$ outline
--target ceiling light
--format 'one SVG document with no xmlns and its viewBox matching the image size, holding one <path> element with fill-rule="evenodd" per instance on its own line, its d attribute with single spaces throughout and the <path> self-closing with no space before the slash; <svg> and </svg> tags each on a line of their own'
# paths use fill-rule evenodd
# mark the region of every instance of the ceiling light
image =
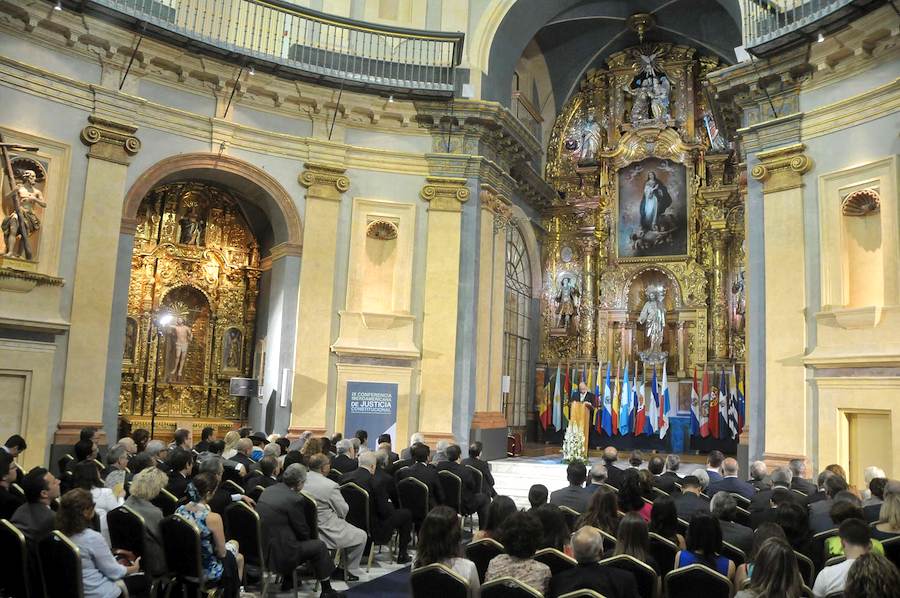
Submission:
<svg viewBox="0 0 900 598">
<path fill-rule="evenodd" d="M 823 33 L 819 32 L 818 34 L 817 41 L 819 43 L 821 43 L 825 41 L 825 37 L 824 37 Z"/>
<path fill-rule="evenodd" d="M 388 103 L 394 103 L 394 96 L 391 94 L 388 99 Z"/>
<path fill-rule="evenodd" d="M 251 64 L 248 69 L 248 74 L 251 76 L 255 75 L 255 70 L 253 65 Z"/>
<path fill-rule="evenodd" d="M 63 9 L 62 2 L 61 0 L 57 0 L 57 1 L 54 7 L 54 10 L 58 11 L 62 11 Z"/>
</svg>

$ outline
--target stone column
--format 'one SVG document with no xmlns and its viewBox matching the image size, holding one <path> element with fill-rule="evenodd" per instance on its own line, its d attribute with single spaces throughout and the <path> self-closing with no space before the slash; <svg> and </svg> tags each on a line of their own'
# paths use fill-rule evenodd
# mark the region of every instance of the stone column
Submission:
<svg viewBox="0 0 900 598">
<path fill-rule="evenodd" d="M 429 176 L 421 192 L 421 198 L 429 203 L 428 209 L 422 350 L 419 399 L 419 430 L 430 439 L 452 436 L 453 427 L 453 398 L 454 394 L 460 250 L 462 213 L 462 203 L 468 200 L 470 194 L 466 178 Z"/>
<path fill-rule="evenodd" d="M 54 438 L 55 445 L 70 445 L 78 440 L 80 428 L 91 425 L 101 428 L 104 398 L 104 383 L 106 379 L 116 262 L 109 257 L 118 245 L 122 218 L 122 209 L 128 166 L 132 157 L 140 151 L 140 141 L 135 135 L 136 127 L 95 116 L 88 116 L 89 124 L 81 131 L 81 140 L 89 148 L 80 229 L 76 248 L 71 248 L 76 254 L 75 271 L 62 408 L 59 426 Z"/>
<path fill-rule="evenodd" d="M 596 300 L 595 296 L 596 280 L 596 264 L 595 253 L 599 244 L 597 239 L 593 235 L 577 239 L 582 252 L 584 268 L 584 276 L 580 309 L 581 339 L 580 357 L 591 359 L 596 358 L 595 330 L 596 316 Z"/>
<path fill-rule="evenodd" d="M 300 286 L 297 322 L 296 349 L 291 396 L 291 424 L 289 432 L 294 435 L 307 430 L 323 435 L 330 425 L 326 420 L 326 412 L 329 382 L 332 334 L 334 272 L 337 247 L 337 230 L 341 199 L 350 186 L 344 167 L 332 164 L 304 163 L 305 169 L 298 179 L 307 190 L 303 240 L 304 247 L 300 273 Z"/>
<path fill-rule="evenodd" d="M 807 413 L 806 396 L 806 371 L 801 359 L 806 350 L 805 289 L 804 221 L 802 187 L 802 175 L 811 168 L 810 160 L 804 153 L 805 145 L 798 143 L 756 154 L 760 163 L 752 169 L 751 176 L 762 183 L 764 202 L 765 316 L 766 329 L 765 342 L 765 395 L 778 408 L 766 409 L 765 432 L 766 459 L 774 463 L 808 452 L 807 435 L 802 432 Z"/>
</svg>

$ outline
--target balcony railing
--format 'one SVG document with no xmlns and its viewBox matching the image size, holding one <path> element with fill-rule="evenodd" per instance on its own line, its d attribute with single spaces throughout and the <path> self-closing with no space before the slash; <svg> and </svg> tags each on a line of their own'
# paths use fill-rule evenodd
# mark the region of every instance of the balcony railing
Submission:
<svg viewBox="0 0 900 598">
<path fill-rule="evenodd" d="M 858 13 L 882 4 L 884 0 L 743 0 L 744 46 L 750 52 L 758 56 L 763 56 L 800 43 L 817 39 L 819 34 L 825 34 L 838 28 Z"/>
<path fill-rule="evenodd" d="M 164 38 L 173 43 L 250 63 L 257 69 L 265 69 L 305 79 L 415 97 L 446 97 L 453 94 L 455 69 L 460 64 L 464 34 L 424 31 L 376 25 L 329 15 L 294 5 L 283 0 L 84 0 L 75 6 L 133 25 L 144 25 L 148 34 Z"/>
</svg>

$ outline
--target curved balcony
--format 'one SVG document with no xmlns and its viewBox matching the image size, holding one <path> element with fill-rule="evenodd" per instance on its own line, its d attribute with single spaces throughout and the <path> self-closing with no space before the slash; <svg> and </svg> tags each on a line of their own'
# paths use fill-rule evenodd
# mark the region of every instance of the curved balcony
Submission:
<svg viewBox="0 0 900 598">
<path fill-rule="evenodd" d="M 453 95 L 456 67 L 460 64 L 464 34 L 424 31 L 376 25 L 329 15 L 280 0 L 82 0 L 72 3 L 72 8 L 108 18 L 130 27 L 142 28 L 146 34 L 194 51 L 201 51 L 285 76 L 401 96 L 431 98 L 444 98 Z"/>
<path fill-rule="evenodd" d="M 826 34 L 840 28 L 860 14 L 883 4 L 885 0 L 743 0 L 744 44 L 747 51 L 757 56 L 763 57 L 802 43 L 816 40 L 820 34 Z"/>
</svg>

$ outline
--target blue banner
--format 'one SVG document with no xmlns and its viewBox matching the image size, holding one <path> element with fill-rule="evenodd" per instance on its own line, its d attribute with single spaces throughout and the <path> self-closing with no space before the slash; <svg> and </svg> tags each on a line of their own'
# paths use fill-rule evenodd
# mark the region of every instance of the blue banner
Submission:
<svg viewBox="0 0 900 598">
<path fill-rule="evenodd" d="M 379 435 L 387 433 L 391 435 L 393 444 L 397 446 L 396 430 L 398 385 L 391 383 L 361 382 L 349 381 L 347 385 L 345 424 L 344 433 L 344 438 L 352 438 L 357 430 L 366 430 L 368 434 L 368 445 L 370 449 L 375 450 Z"/>
</svg>

